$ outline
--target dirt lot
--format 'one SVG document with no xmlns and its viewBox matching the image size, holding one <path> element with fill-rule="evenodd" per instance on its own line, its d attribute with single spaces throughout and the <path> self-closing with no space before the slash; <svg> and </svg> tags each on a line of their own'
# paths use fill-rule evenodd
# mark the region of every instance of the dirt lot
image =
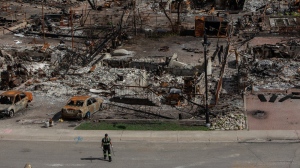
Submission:
<svg viewBox="0 0 300 168">
<path fill-rule="evenodd" d="M 145 58 L 151 56 L 172 56 L 176 52 L 178 56 L 178 61 L 190 64 L 196 64 L 203 63 L 204 55 L 204 49 L 202 45 L 203 41 L 203 38 L 199 38 L 191 36 L 183 36 L 167 35 L 160 38 L 144 38 L 142 35 L 137 37 L 133 40 L 121 47 L 128 50 L 136 52 L 136 58 Z M 212 38 L 208 40 L 212 43 L 208 48 L 209 52 L 207 54 L 212 55 L 216 47 L 217 38 Z M 183 50 L 184 48 L 197 49 L 199 53 L 191 52 L 186 51 L 188 50 Z M 169 48 L 167 51 L 159 51 L 159 49 L 163 47 L 166 46 Z M 219 45 L 225 45 L 225 39 L 220 39 Z"/>
</svg>

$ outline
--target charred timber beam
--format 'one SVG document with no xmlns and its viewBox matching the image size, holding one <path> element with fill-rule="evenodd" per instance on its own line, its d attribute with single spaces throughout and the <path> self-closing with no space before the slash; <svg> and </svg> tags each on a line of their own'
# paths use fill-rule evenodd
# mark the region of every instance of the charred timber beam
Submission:
<svg viewBox="0 0 300 168">
<path fill-rule="evenodd" d="M 86 27 L 76 28 L 75 31 L 78 30 L 92 30 L 90 29 L 95 30 L 99 30 L 112 31 L 112 26 L 108 25 L 107 26 L 105 25 L 101 26 L 89 27 Z"/>
<path fill-rule="evenodd" d="M 88 0 L 88 2 L 93 10 L 96 10 L 96 7 L 94 3 L 90 0 Z"/>
<path fill-rule="evenodd" d="M 14 20 L 14 19 L 6 19 L 6 18 L 2 18 L 2 19 L 0 19 L 0 22 L 6 23 L 5 22 L 11 22 L 12 23 L 12 22 L 17 22 L 18 20 Z M 0 17 L 1 18 L 1 17 Z"/>
<path fill-rule="evenodd" d="M 59 38 L 60 37 L 67 37 L 82 38 L 88 38 L 85 36 L 77 36 L 75 35 L 71 36 L 73 35 L 60 34 L 46 33 L 42 34 L 44 33 L 29 32 L 24 33 L 26 34 L 30 34 L 42 36 L 45 34 L 45 37 Z M 95 39 L 99 39 L 99 37 L 91 37 L 89 38 Z"/>
<path fill-rule="evenodd" d="M 2 27 L 5 29 L 11 32 L 16 34 L 18 32 L 16 32 L 5 27 Z"/>
</svg>

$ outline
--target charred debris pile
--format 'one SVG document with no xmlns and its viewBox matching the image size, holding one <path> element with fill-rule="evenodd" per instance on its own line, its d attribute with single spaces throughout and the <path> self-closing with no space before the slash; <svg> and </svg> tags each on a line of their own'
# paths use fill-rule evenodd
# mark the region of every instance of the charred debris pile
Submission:
<svg viewBox="0 0 300 168">
<path fill-rule="evenodd" d="M 204 105 L 205 95 L 204 66 L 202 56 L 198 62 L 188 63 L 179 60 L 186 55 L 169 54 L 171 55 L 138 55 L 136 51 L 131 51 L 123 48 L 124 44 L 135 45 L 139 37 L 157 39 L 176 34 L 197 36 L 201 38 L 206 34 L 213 40 L 209 48 L 207 65 L 209 92 L 208 96 L 212 129 L 231 130 L 243 129 L 247 128 L 243 107 L 243 95 L 249 92 L 267 92 L 271 90 L 285 90 L 279 93 L 284 95 L 289 90 L 299 87 L 299 40 L 291 37 L 299 37 L 299 1 L 264 1 L 256 0 L 234 1 L 219 0 L 185 1 L 180 2 L 167 0 L 159 2 L 127 1 L 111 1 L 98 4 L 93 1 L 53 1 L 39 1 L 5 2 L 1 3 L 3 10 L 0 17 L 1 35 L 5 36 L 9 34 L 15 37 L 23 38 L 23 42 L 16 40 L 14 45 L 2 44 L 0 51 L 1 80 L 0 85 L 1 90 L 16 89 L 30 90 L 37 94 L 53 97 L 64 97 L 88 94 L 105 98 L 106 115 L 99 118 L 108 119 L 114 118 L 123 119 L 184 119 L 195 120 L 200 124 L 204 124 Z M 257 37 L 278 37 L 286 40 L 276 44 L 250 45 Z M 203 50 L 196 46 L 192 48 L 182 47 L 181 49 L 187 52 L 203 55 Z M 26 5 L 30 7 L 34 6 L 38 12 L 34 14 L 24 9 Z M 171 51 L 169 46 L 165 45 L 157 50 L 161 53 Z M 12 11 L 18 11 L 19 8 L 24 10 L 12 16 Z"/>
</svg>

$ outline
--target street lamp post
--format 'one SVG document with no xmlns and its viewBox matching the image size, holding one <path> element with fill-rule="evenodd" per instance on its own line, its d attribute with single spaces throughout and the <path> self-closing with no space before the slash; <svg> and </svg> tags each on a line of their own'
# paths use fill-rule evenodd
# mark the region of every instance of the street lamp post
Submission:
<svg viewBox="0 0 300 168">
<path fill-rule="evenodd" d="M 209 44 L 211 43 L 207 41 L 207 35 L 205 31 L 204 36 L 204 40 L 202 44 L 204 47 L 204 62 L 205 78 L 205 95 L 206 93 L 205 100 L 205 109 L 206 125 L 208 127 L 210 127 L 209 115 L 208 104 L 208 88 L 207 71 L 207 46 L 211 45 Z"/>
</svg>

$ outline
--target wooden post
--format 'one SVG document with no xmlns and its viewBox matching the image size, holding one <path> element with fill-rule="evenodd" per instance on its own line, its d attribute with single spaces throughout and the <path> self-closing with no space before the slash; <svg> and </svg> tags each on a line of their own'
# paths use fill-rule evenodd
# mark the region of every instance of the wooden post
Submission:
<svg viewBox="0 0 300 168">
<path fill-rule="evenodd" d="M 72 42 L 72 50 L 74 47 L 74 37 L 73 24 L 73 12 L 71 7 L 70 9 L 70 16 L 71 14 L 70 21 L 71 28 Z"/>
<path fill-rule="evenodd" d="M 44 24 L 44 2 L 42 2 L 42 26 L 43 38 L 43 42 L 45 45 L 45 37 Z"/>
</svg>

